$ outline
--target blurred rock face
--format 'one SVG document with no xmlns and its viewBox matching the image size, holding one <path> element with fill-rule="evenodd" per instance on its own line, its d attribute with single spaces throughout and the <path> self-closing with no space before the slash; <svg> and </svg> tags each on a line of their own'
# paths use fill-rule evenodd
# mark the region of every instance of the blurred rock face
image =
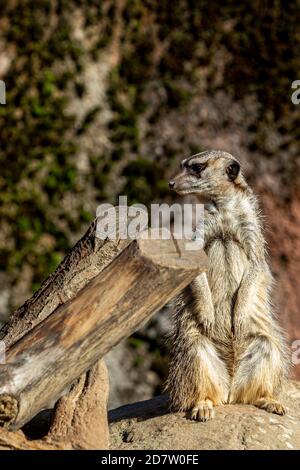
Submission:
<svg viewBox="0 0 300 470">
<path fill-rule="evenodd" d="M 275 275 L 276 283 L 274 289 L 274 301 L 278 315 L 289 336 L 291 344 L 300 338 L 299 303 L 299 293 L 298 289 L 299 279 L 300 253 L 300 200 L 298 195 L 294 194 L 288 204 L 283 203 L 271 193 L 263 195 L 263 202 L 264 212 L 267 218 L 268 231 L 267 232 L 273 271 Z M 300 378 L 300 365 L 295 365 L 293 371 L 296 378 Z"/>
<path fill-rule="evenodd" d="M 8 1 L 0 12 L 0 78 L 6 82 L 6 105 L 0 107 L 0 163 L 1 271 L 5 272 L 5 283 L 1 281 L 0 307 L 2 318 L 13 308 L 22 303 L 54 269 L 94 216 L 97 205 L 103 201 L 116 202 L 119 194 L 128 194 L 128 203 L 172 201 L 167 182 L 185 156 L 210 148 L 219 148 L 236 155 L 242 162 L 250 183 L 259 195 L 266 220 L 266 235 L 269 242 L 272 266 L 276 276 L 275 298 L 279 315 L 292 340 L 300 338 L 298 315 L 299 292 L 297 285 L 300 272 L 299 184 L 300 146 L 299 141 L 300 107 L 291 103 L 291 83 L 299 77 L 300 64 L 298 27 L 300 11 L 296 4 L 279 2 L 270 9 L 257 0 L 240 6 L 228 1 L 216 6 L 211 2 L 180 0 L 170 10 L 168 1 L 84 1 L 66 0 L 62 6 L 50 1 Z M 115 355 L 142 373 L 149 392 L 155 390 L 165 373 L 153 351 L 163 348 L 159 326 L 152 339 L 146 331 L 139 337 L 146 345 L 143 354 L 138 353 L 129 346 L 128 355 Z M 132 387 L 132 401 L 142 398 Z M 149 370 L 157 375 L 146 378 Z M 299 367 L 294 370 L 300 376 Z"/>
</svg>

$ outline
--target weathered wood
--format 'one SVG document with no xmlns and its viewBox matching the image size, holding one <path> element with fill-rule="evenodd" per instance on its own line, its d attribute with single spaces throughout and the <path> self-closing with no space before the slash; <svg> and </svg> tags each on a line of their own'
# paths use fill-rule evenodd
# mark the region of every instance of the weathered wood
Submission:
<svg viewBox="0 0 300 470">
<path fill-rule="evenodd" d="M 61 305 L 74 298 L 81 289 L 92 279 L 103 270 L 112 259 L 129 244 L 128 240 L 118 239 L 114 240 L 108 239 L 102 240 L 95 237 L 97 220 L 96 218 L 86 232 L 60 264 L 56 270 L 46 279 L 39 290 L 19 308 L 12 314 L 9 320 L 0 331 L 0 339 L 5 341 L 6 348 L 10 347 L 33 328 L 46 318 Z M 26 439 L 22 434 L 14 435 L 1 430 L 1 438 L 8 443 L 10 439 L 12 449 L 15 441 L 15 448 L 48 448 L 48 444 L 42 441 L 36 446 Z M 13 397 L 3 398 L 0 407 L 0 423 L 5 424 L 16 412 L 18 405 L 17 401 Z M 101 420 L 98 412 L 98 428 L 102 433 L 102 443 L 108 427 L 106 413 L 101 411 L 106 404 L 106 398 L 104 394 L 101 403 L 100 396 L 97 401 L 101 415 Z M 64 395 L 64 414 L 69 406 L 69 413 L 80 414 L 80 410 L 75 410 L 73 404 L 73 391 Z M 85 433 L 89 434 L 87 427 L 89 422 L 93 433 L 94 431 L 94 424 L 90 418 L 85 427 Z M 88 372 L 81 377 L 81 382 L 86 383 L 91 373 Z M 104 363 L 100 360 L 99 367 L 102 371 L 100 379 L 103 375 L 105 367 Z M 55 414 L 56 423 L 60 422 L 59 410 Z M 73 435 L 73 441 L 80 442 L 80 436 Z M 93 403 L 87 406 L 93 408 Z M 59 446 L 57 439 L 55 446 Z M 100 378 L 95 378 L 96 383 Z M 106 386 L 108 390 L 108 378 Z M 2 375 L 6 372 L 2 370 Z M 95 375 L 95 369 L 92 374 Z M 74 386 L 78 386 L 77 382 Z"/>
<path fill-rule="evenodd" d="M 118 239 L 114 240 L 107 239 L 103 240 L 95 237 L 97 220 L 96 218 L 92 223 L 83 237 L 79 240 L 53 273 L 44 281 L 40 289 L 18 309 L 12 314 L 8 322 L 4 325 L 0 331 L 0 340 L 4 341 L 7 349 L 48 316 L 61 305 L 75 297 L 80 290 L 93 278 L 102 271 L 109 262 L 121 251 L 129 244 L 129 240 L 122 240 Z"/>
<path fill-rule="evenodd" d="M 185 251 L 184 241 L 162 240 L 140 239 L 131 243 L 71 301 L 62 305 L 53 313 L 30 331 L 7 351 L 7 363 L 0 376 L 0 404 L 9 397 L 17 401 L 17 407 L 9 406 L 10 410 L 18 410 L 7 417 L 9 426 L 17 429 L 42 409 L 51 400 L 57 398 L 66 385 L 70 384 L 123 338 L 129 335 L 145 320 L 184 288 L 198 273 L 206 268 L 206 258 L 202 252 Z"/>
</svg>

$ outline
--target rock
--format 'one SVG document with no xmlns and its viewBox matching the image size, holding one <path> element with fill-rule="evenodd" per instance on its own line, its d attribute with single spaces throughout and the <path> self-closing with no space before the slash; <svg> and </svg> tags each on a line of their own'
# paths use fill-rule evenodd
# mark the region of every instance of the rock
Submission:
<svg viewBox="0 0 300 470">
<path fill-rule="evenodd" d="M 197 422 L 187 419 L 184 413 L 168 413 L 168 400 L 166 396 L 162 396 L 149 400 L 130 405 L 124 406 L 109 412 L 111 449 L 118 450 L 132 450 L 136 449 L 147 450 L 213 450 L 245 450 L 279 450 L 300 449 L 300 382 L 294 381 L 287 386 L 282 398 L 288 409 L 287 415 L 281 416 L 270 414 L 251 405 L 225 405 L 216 408 L 216 415 L 214 419 L 206 423 Z"/>
<path fill-rule="evenodd" d="M 45 410 L 40 413 L 20 430 L 12 432 L 0 426 L 0 450 L 97 450 L 108 449 L 109 443 L 109 432 L 107 418 L 107 404 L 109 387 L 107 370 L 104 361 L 100 360 L 84 375 L 77 380 L 66 395 L 60 398 L 54 409 Z"/>
<path fill-rule="evenodd" d="M 107 417 L 107 406 L 109 390 L 108 372 L 104 361 L 100 359 L 86 374 L 82 375 L 72 387 L 69 393 L 60 399 L 55 406 L 55 414 L 51 425 L 50 430 L 45 439 L 49 444 L 64 443 L 66 448 L 80 449 L 85 450 L 108 449 L 109 445 L 109 433 Z"/>
<path fill-rule="evenodd" d="M 266 217 L 268 229 L 266 234 L 271 254 L 271 262 L 272 270 L 275 276 L 276 284 L 273 291 L 274 297 L 274 304 L 279 315 L 279 318 L 289 338 L 289 343 L 293 350 L 299 349 L 300 327 L 298 310 L 299 300 L 299 291 L 297 288 L 298 284 L 300 260 L 300 238 L 299 234 L 300 214 L 300 200 L 299 196 L 291 200 L 287 210 L 287 205 L 280 203 L 270 191 L 269 194 L 263 195 L 263 212 Z M 293 367 L 294 378 L 300 379 L 300 354 L 296 352 L 293 358 Z M 257 193 L 264 194 L 261 190 Z"/>
</svg>

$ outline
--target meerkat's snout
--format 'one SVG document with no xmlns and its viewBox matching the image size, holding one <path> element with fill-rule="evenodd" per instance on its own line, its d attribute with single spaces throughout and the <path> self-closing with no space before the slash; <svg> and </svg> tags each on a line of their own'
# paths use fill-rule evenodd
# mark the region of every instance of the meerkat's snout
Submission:
<svg viewBox="0 0 300 470">
<path fill-rule="evenodd" d="M 182 173 L 179 174 L 173 177 L 173 179 L 169 181 L 169 188 L 174 191 L 180 194 L 181 194 L 183 189 L 184 189 L 183 186 L 186 187 L 185 176 L 187 176 Z"/>
</svg>

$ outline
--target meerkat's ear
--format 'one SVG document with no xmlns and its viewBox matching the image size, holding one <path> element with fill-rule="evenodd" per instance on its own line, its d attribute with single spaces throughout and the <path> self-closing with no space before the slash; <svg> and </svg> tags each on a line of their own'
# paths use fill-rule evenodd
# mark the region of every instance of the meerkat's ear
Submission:
<svg viewBox="0 0 300 470">
<path fill-rule="evenodd" d="M 237 177 L 240 171 L 240 164 L 236 161 L 233 160 L 227 167 L 226 170 L 228 177 L 231 181 L 234 181 Z"/>
</svg>

